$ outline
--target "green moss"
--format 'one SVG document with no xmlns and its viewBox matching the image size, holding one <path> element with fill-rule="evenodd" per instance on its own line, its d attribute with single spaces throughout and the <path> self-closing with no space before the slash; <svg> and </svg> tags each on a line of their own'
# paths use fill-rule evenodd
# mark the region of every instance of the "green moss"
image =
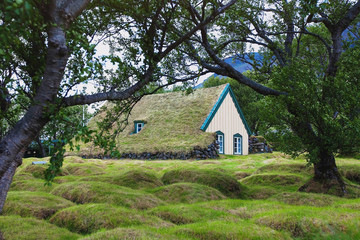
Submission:
<svg viewBox="0 0 360 240">
<path fill-rule="evenodd" d="M 9 240 L 37 240 L 41 239 L 54 240 L 67 240 L 78 239 L 80 236 L 77 234 L 71 232 L 64 228 L 60 228 L 45 221 L 32 218 L 24 218 L 17 216 L 0 216 L 0 230 L 3 234 L 4 239 Z"/>
<path fill-rule="evenodd" d="M 132 208 L 143 209 L 154 207 L 162 203 L 162 201 L 153 195 L 151 194 L 116 185 L 110 184 L 105 184 L 101 182 L 92 182 L 75 182 L 65 183 L 58 186 L 51 192 L 52 194 L 63 197 L 67 199 L 76 203 L 105 203 L 128 207 Z"/>
<path fill-rule="evenodd" d="M 165 184 L 169 184 L 181 182 L 190 182 L 197 183 L 209 186 L 214 188 L 218 190 L 225 195 L 229 197 L 236 198 L 240 197 L 244 189 L 238 181 L 233 177 L 224 173 L 217 171 L 212 170 L 194 169 L 178 169 L 176 170 L 168 171 L 163 175 L 162 180 Z"/>
<path fill-rule="evenodd" d="M 50 192 L 53 188 L 57 186 L 59 184 L 53 183 L 50 185 L 46 184 L 45 186 L 45 180 L 39 179 L 32 179 L 30 180 L 25 180 L 13 181 L 10 188 L 10 191 L 33 191 Z"/>
<path fill-rule="evenodd" d="M 64 169 L 72 175 L 81 176 L 86 176 L 93 175 L 104 174 L 105 173 L 104 169 L 101 165 L 99 166 L 96 165 L 91 163 L 74 163 L 76 164 L 71 164 L 67 165 Z"/>
<path fill-rule="evenodd" d="M 8 215 L 19 215 L 25 217 L 32 216 L 41 219 L 45 219 L 49 217 L 59 210 L 65 208 L 75 205 L 73 203 L 65 199 L 47 193 L 41 192 L 15 191 L 9 191 L 8 194 L 7 199 L 4 206 L 3 214 Z"/>
<path fill-rule="evenodd" d="M 50 220 L 50 222 L 60 227 L 64 227 L 73 232 L 84 234 L 92 233 L 101 229 L 112 229 L 118 227 L 125 227 L 141 225 L 145 225 L 159 227 L 170 226 L 173 225 L 154 216 L 153 216 L 134 210 L 106 204 L 85 204 L 64 209 L 55 214 Z"/>
<path fill-rule="evenodd" d="M 267 227 L 260 226 L 247 221 L 240 220 L 237 222 L 213 221 L 203 222 L 185 225 L 173 229 L 173 232 L 179 235 L 191 237 L 192 239 L 211 240 L 243 239 L 260 239 L 258 240 L 267 239 L 291 239 L 288 234 L 275 231 Z"/>
<path fill-rule="evenodd" d="M 120 239 L 125 240 L 134 240 L 132 239 L 141 240 L 169 240 L 186 239 L 181 237 L 171 234 L 164 233 L 164 231 L 157 231 L 153 229 L 128 228 L 116 228 L 116 229 L 105 231 L 98 232 L 96 233 L 81 239 L 82 240 L 116 240 Z"/>
<path fill-rule="evenodd" d="M 148 171 L 146 171 L 138 169 L 139 170 L 133 170 L 122 173 L 107 175 L 98 176 L 94 176 L 83 178 L 82 177 L 81 181 L 97 181 L 110 183 L 135 189 L 152 188 L 162 186 L 163 184 L 156 176 L 156 175 Z"/>
<path fill-rule="evenodd" d="M 165 186 L 154 189 L 151 192 L 158 197 L 163 200 L 170 203 L 192 203 L 204 201 L 218 200 L 226 198 L 222 193 L 215 189 L 210 187 L 194 183 L 176 183 L 169 185 Z"/>
<path fill-rule="evenodd" d="M 179 204 L 175 205 L 161 206 L 148 210 L 148 213 L 152 214 L 161 218 L 167 221 L 169 221 L 175 224 L 185 224 L 217 219 L 219 218 L 228 216 L 229 214 L 224 211 L 216 209 L 210 207 L 206 204 Z"/>
<path fill-rule="evenodd" d="M 296 186 L 300 187 L 301 185 L 305 183 L 305 178 L 297 175 L 289 174 L 254 174 L 240 181 L 244 184 L 254 185 L 273 186 L 285 186 L 283 187 L 290 186 Z"/>
</svg>

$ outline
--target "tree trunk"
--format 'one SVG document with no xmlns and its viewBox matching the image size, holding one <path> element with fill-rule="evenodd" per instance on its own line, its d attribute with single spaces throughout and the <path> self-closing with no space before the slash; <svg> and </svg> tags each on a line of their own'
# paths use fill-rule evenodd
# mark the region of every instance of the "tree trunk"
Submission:
<svg viewBox="0 0 360 240">
<path fill-rule="evenodd" d="M 21 151 L 14 161 L 12 161 L 6 172 L 2 175 L 0 177 L 0 214 L 2 213 L 3 207 L 4 206 L 8 190 L 9 190 L 13 177 L 18 166 L 20 166 L 22 162 L 22 156 L 24 152 L 25 151 Z"/>
<path fill-rule="evenodd" d="M 301 187 L 300 186 L 299 191 L 307 192 L 324 193 L 332 194 L 342 196 L 346 193 L 346 186 L 339 172 L 335 162 L 335 158 L 333 154 L 330 154 L 325 151 L 321 151 L 318 162 L 314 163 L 314 177 L 309 181 Z"/>
<path fill-rule="evenodd" d="M 42 158 L 46 157 L 46 153 L 42 143 L 39 137 L 38 138 L 37 136 L 36 141 L 39 147 L 40 155 Z"/>
</svg>

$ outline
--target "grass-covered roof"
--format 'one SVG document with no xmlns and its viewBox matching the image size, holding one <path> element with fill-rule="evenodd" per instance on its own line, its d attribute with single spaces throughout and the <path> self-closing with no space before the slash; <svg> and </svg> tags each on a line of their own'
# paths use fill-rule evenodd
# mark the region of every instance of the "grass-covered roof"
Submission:
<svg viewBox="0 0 360 240">
<path fill-rule="evenodd" d="M 118 133 L 116 137 L 118 150 L 122 153 L 165 152 L 188 152 L 196 146 L 204 148 L 214 141 L 214 134 L 203 132 L 200 128 L 224 89 L 226 85 L 221 86 L 195 90 L 190 95 L 183 92 L 174 92 L 144 96 L 133 108 L 128 119 L 128 123 L 122 132 Z M 95 155 L 101 152 L 89 144 L 83 146 L 78 154 L 85 155 Z M 89 126 L 94 128 L 96 122 L 100 121 L 105 117 L 105 112 L 100 112 L 90 121 Z M 143 128 L 139 133 L 133 134 L 135 126 L 134 121 L 143 121 L 145 124 Z M 112 104 L 108 102 L 107 107 L 111 109 Z"/>
</svg>

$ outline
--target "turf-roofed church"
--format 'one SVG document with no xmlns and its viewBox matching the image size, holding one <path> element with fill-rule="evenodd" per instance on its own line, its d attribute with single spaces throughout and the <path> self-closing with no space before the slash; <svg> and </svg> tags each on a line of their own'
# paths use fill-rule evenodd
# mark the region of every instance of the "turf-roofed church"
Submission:
<svg viewBox="0 0 360 240">
<path fill-rule="evenodd" d="M 229 154 L 248 155 L 248 138 L 251 133 L 240 107 L 229 84 L 216 87 L 197 89 L 191 94 L 186 94 L 182 92 L 174 92 L 150 95 L 145 96 L 134 106 L 128 119 L 128 123 L 124 130 L 117 135 L 116 140 L 118 149 L 124 158 L 145 159 L 183 159 L 196 158 L 201 159 L 218 157 L 217 153 L 224 154 Z M 89 143 L 83 146 L 77 154 L 86 157 L 104 157 L 101 150 Z M 100 121 L 104 116 L 105 112 L 100 112 L 90 121 L 89 126 L 94 127 L 96 121 Z M 111 102 L 106 104 L 108 108 L 112 106 Z"/>
</svg>

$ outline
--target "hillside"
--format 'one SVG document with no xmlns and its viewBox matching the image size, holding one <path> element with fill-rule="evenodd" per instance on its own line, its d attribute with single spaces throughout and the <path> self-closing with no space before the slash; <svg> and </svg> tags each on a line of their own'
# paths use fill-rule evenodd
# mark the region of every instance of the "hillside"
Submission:
<svg viewBox="0 0 360 240">
<path fill-rule="evenodd" d="M 287 239 L 360 239 L 360 171 L 359 160 L 354 158 L 337 158 L 340 172 L 348 178 L 349 192 L 346 198 L 321 194 L 300 193 L 296 190 L 312 176 L 312 169 L 306 166 L 304 158 L 294 159 L 279 153 L 243 156 L 224 156 L 220 159 L 201 161 L 184 161 L 178 160 L 164 161 L 115 160 L 83 159 L 79 157 L 69 157 L 65 159 L 62 175 L 56 178 L 52 186 L 44 186 L 44 182 L 41 178 L 45 166 L 31 165 L 32 161 L 45 160 L 32 158 L 26 159 L 15 175 L 0 221 L 0 231 L 6 240 L 57 239 Z"/>
</svg>

